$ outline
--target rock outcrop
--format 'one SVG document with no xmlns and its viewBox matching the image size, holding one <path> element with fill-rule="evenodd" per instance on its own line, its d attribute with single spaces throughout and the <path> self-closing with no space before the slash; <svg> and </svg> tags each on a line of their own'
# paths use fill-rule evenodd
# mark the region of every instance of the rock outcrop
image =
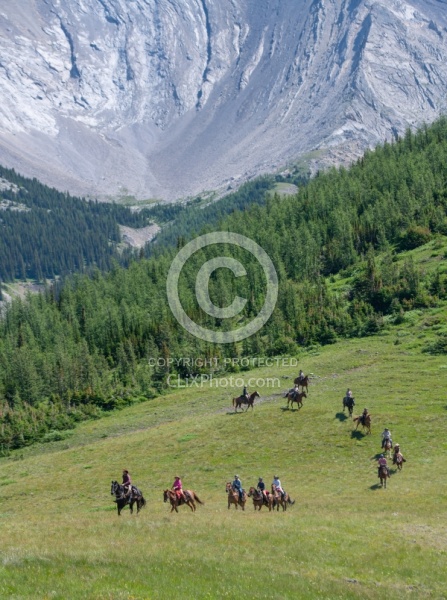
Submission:
<svg viewBox="0 0 447 600">
<path fill-rule="evenodd" d="M 304 154 L 318 164 L 348 162 L 369 146 L 403 132 L 407 126 L 431 121 L 447 109 L 447 0 L 22 0 L 2 4 L 0 15 L 0 163 L 61 189 L 83 195 L 109 197 L 130 194 L 140 198 L 156 197 L 171 200 L 233 185 L 254 175 L 277 169 Z"/>
</svg>

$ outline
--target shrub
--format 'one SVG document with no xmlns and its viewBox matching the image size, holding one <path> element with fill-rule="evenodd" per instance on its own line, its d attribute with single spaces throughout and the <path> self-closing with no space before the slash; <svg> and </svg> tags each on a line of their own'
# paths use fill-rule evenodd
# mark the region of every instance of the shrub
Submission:
<svg viewBox="0 0 447 600">
<path fill-rule="evenodd" d="M 402 250 L 410 250 L 416 248 L 425 244 L 431 240 L 432 235 L 430 231 L 427 227 L 417 226 L 411 226 L 401 235 L 400 239 L 399 244 Z"/>
</svg>

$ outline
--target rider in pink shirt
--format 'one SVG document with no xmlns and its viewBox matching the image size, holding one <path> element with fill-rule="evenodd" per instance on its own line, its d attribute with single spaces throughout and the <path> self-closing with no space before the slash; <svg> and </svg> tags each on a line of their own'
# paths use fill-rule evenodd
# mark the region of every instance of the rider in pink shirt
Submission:
<svg viewBox="0 0 447 600">
<path fill-rule="evenodd" d="M 186 499 L 182 488 L 182 483 L 180 477 L 176 476 L 175 477 L 175 478 L 172 489 L 176 492 L 177 496 L 182 498 L 186 503 Z"/>
<path fill-rule="evenodd" d="M 383 466 L 387 467 L 388 475 L 389 477 L 389 469 L 387 466 L 387 461 L 383 454 L 381 454 L 378 460 L 378 477 L 380 477 L 380 468 Z"/>
</svg>

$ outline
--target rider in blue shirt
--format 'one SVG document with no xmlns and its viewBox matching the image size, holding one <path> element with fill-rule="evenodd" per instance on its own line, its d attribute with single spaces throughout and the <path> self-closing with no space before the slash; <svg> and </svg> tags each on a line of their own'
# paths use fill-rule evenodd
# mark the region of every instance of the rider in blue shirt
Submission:
<svg viewBox="0 0 447 600">
<path fill-rule="evenodd" d="M 242 485 L 241 480 L 240 480 L 238 475 L 235 475 L 235 478 L 233 482 L 232 481 L 232 486 L 233 490 L 238 491 L 239 495 L 239 499 L 242 500 Z"/>
</svg>

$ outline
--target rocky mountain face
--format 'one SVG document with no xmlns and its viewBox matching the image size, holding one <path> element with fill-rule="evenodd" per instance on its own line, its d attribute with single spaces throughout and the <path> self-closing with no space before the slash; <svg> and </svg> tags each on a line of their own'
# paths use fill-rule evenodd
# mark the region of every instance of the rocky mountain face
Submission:
<svg viewBox="0 0 447 600">
<path fill-rule="evenodd" d="M 171 200 L 213 189 L 226 189 L 254 175 L 272 171 L 304 155 L 318 164 L 348 162 L 368 147 L 403 132 L 407 126 L 431 121 L 447 109 L 447 0 L 16 0 L 0 3 L 0 163 L 74 194 L 116 197 L 128 193 L 140 198 L 156 197 Z"/>
</svg>

